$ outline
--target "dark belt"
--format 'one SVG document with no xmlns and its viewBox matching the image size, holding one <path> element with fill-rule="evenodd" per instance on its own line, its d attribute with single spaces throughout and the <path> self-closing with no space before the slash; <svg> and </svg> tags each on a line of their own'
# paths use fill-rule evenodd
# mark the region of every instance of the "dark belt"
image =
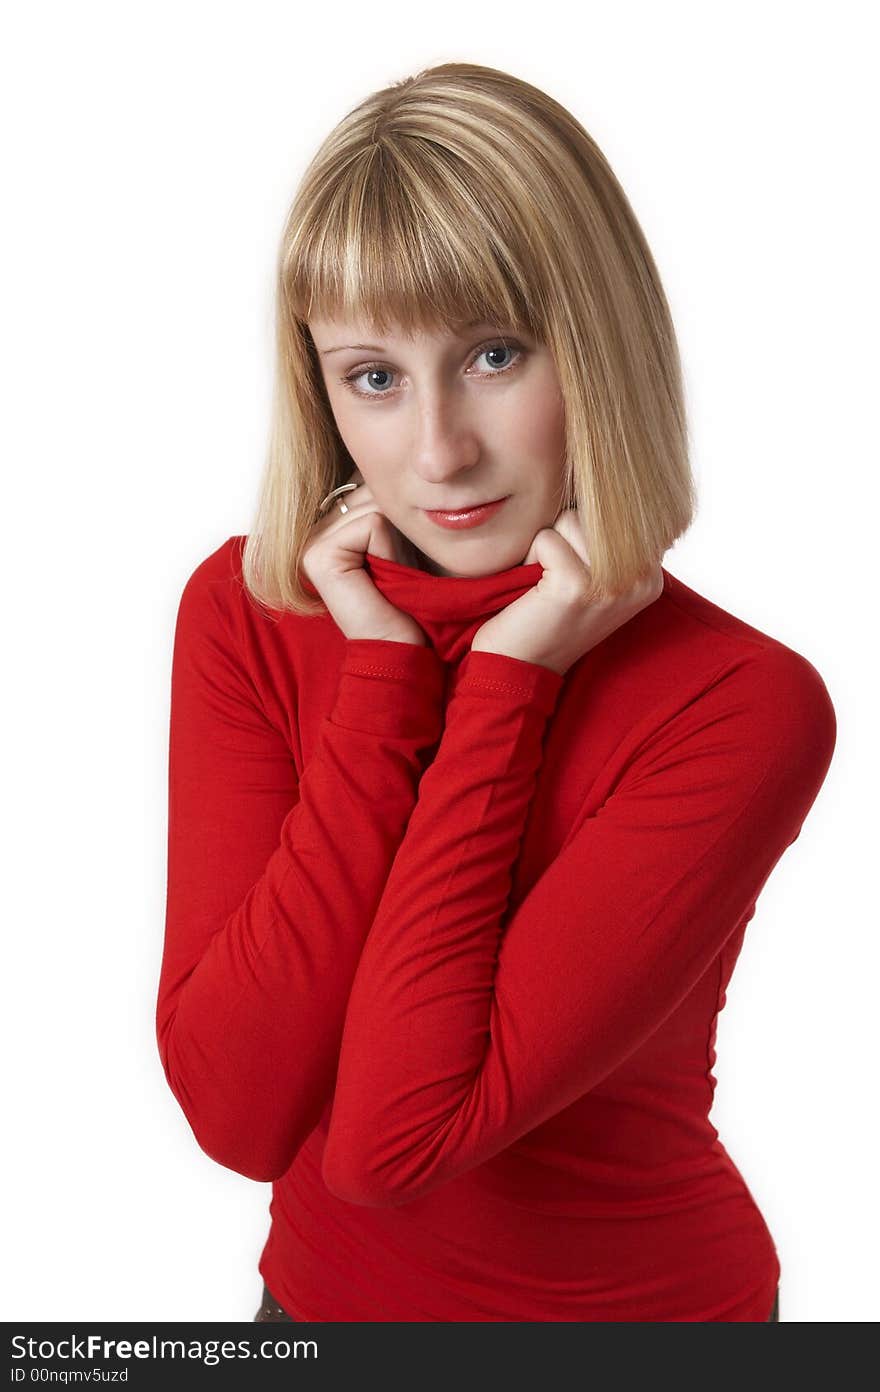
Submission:
<svg viewBox="0 0 880 1392">
<path fill-rule="evenodd" d="M 262 1303 L 254 1318 L 254 1322 L 297 1322 L 283 1308 L 271 1293 L 264 1282 L 263 1287 Z"/>
</svg>

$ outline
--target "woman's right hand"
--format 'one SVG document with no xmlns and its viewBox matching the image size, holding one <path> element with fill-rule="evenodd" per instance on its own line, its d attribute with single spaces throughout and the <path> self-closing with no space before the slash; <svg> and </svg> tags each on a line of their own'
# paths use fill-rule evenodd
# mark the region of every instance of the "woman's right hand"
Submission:
<svg viewBox="0 0 880 1392">
<path fill-rule="evenodd" d="M 342 495 L 349 511 L 341 514 L 336 499 L 315 525 L 302 555 L 302 570 L 317 590 L 339 628 L 348 639 L 381 639 L 427 646 L 427 640 L 423 631 L 413 618 L 397 608 L 382 596 L 364 567 L 365 553 L 408 564 L 404 541 L 399 532 L 380 511 L 368 487 L 356 469 L 345 482 L 357 483 L 357 488 Z"/>
</svg>

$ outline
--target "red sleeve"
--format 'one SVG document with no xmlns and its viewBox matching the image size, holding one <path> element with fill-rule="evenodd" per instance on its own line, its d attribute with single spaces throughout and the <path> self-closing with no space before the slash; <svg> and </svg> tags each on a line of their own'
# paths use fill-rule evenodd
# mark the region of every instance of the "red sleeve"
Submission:
<svg viewBox="0 0 880 1392">
<path fill-rule="evenodd" d="M 171 685 L 166 926 L 156 1014 L 157 1041 L 165 1075 L 201 1147 L 216 1161 L 258 1181 L 282 1176 L 331 1097 L 345 1007 L 359 954 L 414 804 L 427 746 L 435 745 L 442 732 L 444 669 L 433 647 L 384 640 L 346 640 L 336 696 L 298 783 L 289 744 L 267 717 L 242 657 L 230 604 L 231 583 L 206 576 L 204 562 L 184 588 L 175 629 Z"/>
<path fill-rule="evenodd" d="M 647 739 L 607 800 L 573 836 L 505 922 L 515 860 L 542 756 L 542 740 L 558 689 L 554 672 L 494 653 L 467 654 L 436 757 L 422 779 L 418 801 L 356 971 L 345 1022 L 323 1174 L 330 1191 L 354 1203 L 393 1206 L 424 1195 L 489 1159 L 591 1090 L 643 1043 L 685 998 L 747 912 L 785 848 L 793 842 L 824 778 L 837 736 L 834 709 L 820 676 L 807 660 L 785 647 L 728 663 L 703 693 Z"/>
</svg>

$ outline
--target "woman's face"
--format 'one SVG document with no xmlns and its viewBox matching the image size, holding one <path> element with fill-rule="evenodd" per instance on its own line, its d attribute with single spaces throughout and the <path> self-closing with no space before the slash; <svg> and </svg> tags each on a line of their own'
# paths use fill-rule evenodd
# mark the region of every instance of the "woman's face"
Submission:
<svg viewBox="0 0 880 1392">
<path fill-rule="evenodd" d="M 564 450 L 564 408 L 557 372 L 549 349 L 528 336 L 510 330 L 500 339 L 505 326 L 488 322 L 446 331 L 407 336 L 396 331 L 381 339 L 363 322 L 315 317 L 308 324 L 319 358 L 323 379 L 339 433 L 381 512 L 416 548 L 418 565 L 436 575 L 480 576 L 521 564 L 537 531 L 553 525 L 562 505 Z M 503 505 L 475 526 L 452 530 L 437 524 L 425 510 L 459 510 L 504 497 Z"/>
</svg>

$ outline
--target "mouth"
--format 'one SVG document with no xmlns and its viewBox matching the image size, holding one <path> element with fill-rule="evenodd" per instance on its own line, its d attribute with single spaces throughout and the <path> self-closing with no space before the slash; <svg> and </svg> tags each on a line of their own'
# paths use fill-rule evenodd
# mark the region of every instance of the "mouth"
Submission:
<svg viewBox="0 0 880 1392">
<path fill-rule="evenodd" d="M 438 525 L 451 529 L 470 528 L 481 524 L 496 514 L 510 495 L 481 504 L 454 511 L 446 510 L 431 510 L 423 509 L 425 516 Z"/>
</svg>

